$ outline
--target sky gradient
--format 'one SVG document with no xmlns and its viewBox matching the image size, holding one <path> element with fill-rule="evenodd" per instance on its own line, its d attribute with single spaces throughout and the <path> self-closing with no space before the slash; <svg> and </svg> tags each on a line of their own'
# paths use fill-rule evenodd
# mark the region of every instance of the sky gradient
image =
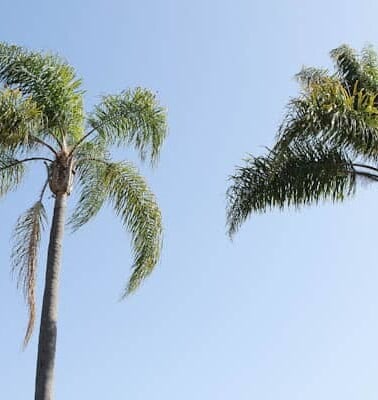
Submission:
<svg viewBox="0 0 378 400">
<path fill-rule="evenodd" d="M 225 233 L 225 194 L 228 176 L 247 153 L 260 154 L 272 143 L 289 98 L 298 92 L 293 76 L 303 65 L 331 67 L 328 52 L 344 42 L 358 49 L 368 42 L 378 47 L 378 4 L 372 0 L 301 1 L 297 0 L 254 2 L 245 0 L 137 1 L 15 1 L 3 3 L 0 39 L 32 48 L 56 51 L 73 64 L 84 81 L 88 111 L 101 94 L 115 93 L 127 87 L 144 86 L 156 91 L 162 103 L 168 107 L 169 133 L 158 168 L 152 171 L 141 166 L 157 196 L 164 216 L 165 233 L 162 262 L 138 293 L 120 303 L 118 299 L 131 265 L 129 238 L 109 208 L 104 210 L 95 220 L 73 235 L 66 232 L 60 296 L 56 374 L 56 400 L 70 399 L 113 400 L 253 400 L 376 400 L 378 396 L 378 264 L 376 256 L 377 186 L 362 186 L 354 198 L 341 205 L 324 204 L 297 212 L 275 212 L 250 218 L 231 243 Z M 20 351 L 28 314 L 22 298 L 9 274 L 10 236 L 18 215 L 31 205 L 42 181 L 32 173 L 23 188 L 0 202 L 0 382 L 2 399 L 24 400 L 33 398 L 37 332 L 24 352 Z M 42 296 L 46 241 L 41 250 L 38 293 L 39 307 Z M 118 157 L 134 159 L 132 153 L 125 152 Z M 52 207 L 51 197 L 45 206 Z"/>
</svg>

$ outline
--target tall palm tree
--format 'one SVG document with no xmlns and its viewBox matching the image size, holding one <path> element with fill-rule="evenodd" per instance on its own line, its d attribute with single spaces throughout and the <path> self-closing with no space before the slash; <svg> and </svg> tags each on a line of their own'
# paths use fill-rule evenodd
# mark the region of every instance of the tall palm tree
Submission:
<svg viewBox="0 0 378 400">
<path fill-rule="evenodd" d="M 35 305 L 35 289 L 38 249 L 43 228 L 48 220 L 44 205 L 45 192 L 50 190 L 54 198 L 54 207 L 50 232 L 38 348 L 35 393 L 35 400 L 51 400 L 53 396 L 54 361 L 56 348 L 58 291 L 63 234 L 67 199 L 73 189 L 78 191 L 78 203 L 68 222 L 75 231 L 96 215 L 105 202 L 110 203 L 126 229 L 130 232 L 134 259 L 130 278 L 124 290 L 124 296 L 134 291 L 151 272 L 159 260 L 162 232 L 161 213 L 153 195 L 144 179 L 133 164 L 127 161 L 112 162 L 110 148 L 133 147 L 142 160 L 157 161 L 166 133 L 166 116 L 165 111 L 151 92 L 141 88 L 103 97 L 101 102 L 87 116 L 84 111 L 81 84 L 72 67 L 55 55 L 33 52 L 20 47 L 1 43 L 0 48 L 0 174 L 0 197 L 19 186 L 28 167 L 33 164 L 42 163 L 44 177 L 41 183 L 41 190 L 34 204 L 18 219 L 15 229 L 12 257 L 12 268 L 23 291 L 29 308 L 29 319 L 24 342 L 26 346 L 32 333 L 36 316 Z"/>
<path fill-rule="evenodd" d="M 378 181 L 378 56 L 371 47 L 364 48 L 359 54 L 345 44 L 330 52 L 336 70 L 332 73 L 325 69 L 303 68 L 297 76 L 301 89 L 300 94 L 289 102 L 285 119 L 279 129 L 275 145 L 265 156 L 255 157 L 249 156 L 242 167 L 238 167 L 231 179 L 231 184 L 227 192 L 227 225 L 230 236 L 234 235 L 245 220 L 253 213 L 263 213 L 272 208 L 300 207 L 304 205 L 316 204 L 322 200 L 341 201 L 354 194 L 358 180 Z"/>
</svg>

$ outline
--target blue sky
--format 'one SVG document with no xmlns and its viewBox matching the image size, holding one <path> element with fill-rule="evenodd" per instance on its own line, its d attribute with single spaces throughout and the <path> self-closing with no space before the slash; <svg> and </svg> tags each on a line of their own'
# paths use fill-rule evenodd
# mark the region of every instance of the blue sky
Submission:
<svg viewBox="0 0 378 400">
<path fill-rule="evenodd" d="M 292 77 L 303 65 L 330 66 L 328 51 L 344 42 L 358 49 L 368 42 L 378 46 L 377 4 L 374 0 L 346 1 L 199 1 L 38 1 L 32 2 L 16 0 L 2 4 L 0 39 L 34 48 L 57 51 L 70 61 L 84 80 L 88 110 L 104 94 L 139 85 L 158 91 L 162 103 L 168 107 L 170 132 L 157 170 L 142 169 L 156 193 L 164 215 L 165 231 L 164 251 L 160 265 L 136 295 L 123 302 L 117 301 L 131 264 L 128 237 L 110 210 L 104 210 L 96 220 L 74 235 L 66 234 L 61 284 L 56 379 L 56 399 L 211 400 L 291 400 L 378 399 L 378 333 L 378 266 L 375 254 L 377 187 L 364 185 L 353 199 L 337 207 L 329 204 L 298 211 L 251 217 L 231 244 L 225 234 L 225 194 L 228 176 L 247 153 L 259 154 L 272 142 L 286 103 L 298 90 Z M 0 366 L 1 398 L 16 400 L 32 399 L 37 337 L 24 352 L 20 351 L 26 320 L 26 307 L 9 274 L 10 235 L 17 216 L 31 204 L 40 185 L 37 174 L 32 174 L 23 189 L 0 202 L 0 321 Z M 38 291 L 40 299 L 46 246 L 42 247 Z M 134 157 L 127 152 L 120 157 Z"/>
</svg>

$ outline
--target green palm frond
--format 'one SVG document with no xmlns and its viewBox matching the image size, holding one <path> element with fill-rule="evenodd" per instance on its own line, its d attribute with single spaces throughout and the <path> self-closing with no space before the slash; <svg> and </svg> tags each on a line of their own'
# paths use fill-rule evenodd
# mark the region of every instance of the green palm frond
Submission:
<svg viewBox="0 0 378 400">
<path fill-rule="evenodd" d="M 303 67 L 300 72 L 295 75 L 297 81 L 305 91 L 311 90 L 311 87 L 315 84 L 319 84 L 330 79 L 329 72 L 325 69 L 316 68 L 310 67 Z"/>
<path fill-rule="evenodd" d="M 38 256 L 38 250 L 41 238 L 41 234 L 47 219 L 45 209 L 40 199 L 18 219 L 14 232 L 13 241 L 14 243 L 12 253 L 12 272 L 16 275 L 18 284 L 22 289 L 29 308 L 29 319 L 24 340 L 24 346 L 26 346 L 32 334 L 36 315 L 35 294 L 36 276 Z"/>
<path fill-rule="evenodd" d="M 76 162 L 75 170 L 80 193 L 77 206 L 69 219 L 68 224 L 74 232 L 85 224 L 91 219 L 97 215 L 106 199 L 106 194 L 103 189 L 102 182 L 103 175 L 106 164 L 110 159 L 110 155 L 105 145 L 104 141 L 99 140 L 94 142 L 84 142 L 76 149 Z"/>
<path fill-rule="evenodd" d="M 152 271 L 159 260 L 162 241 L 162 231 L 161 214 L 155 198 L 144 179 L 131 163 L 109 163 L 104 176 L 104 184 L 110 200 L 116 212 L 121 218 L 124 225 L 128 230 L 131 233 L 134 257 L 134 263 L 132 267 L 132 273 L 127 287 L 125 291 L 125 295 L 134 291 L 140 284 Z"/>
<path fill-rule="evenodd" d="M 235 233 L 243 222 L 254 212 L 262 213 L 272 208 L 282 209 L 291 206 L 298 207 L 329 199 L 333 201 L 340 201 L 354 193 L 356 181 L 356 171 L 351 161 L 345 153 L 336 148 L 327 148 L 320 144 L 315 146 L 302 143 L 298 143 L 276 154 L 273 150 L 265 157 L 251 157 L 246 160 L 246 165 L 237 169 L 236 174 L 231 177 L 232 183 L 227 193 L 228 204 L 227 217 L 228 230 L 231 236 Z"/>
<path fill-rule="evenodd" d="M 351 93 L 331 77 L 319 84 L 312 84 L 310 90 L 301 96 L 292 100 L 289 104 L 286 117 L 279 130 L 275 149 L 285 148 L 294 140 L 311 140 L 320 141 L 332 146 L 339 146 L 343 149 L 350 151 L 356 156 L 378 159 L 378 109 L 375 103 L 376 95 L 358 89 L 356 84 Z"/>
<path fill-rule="evenodd" d="M 134 291 L 151 272 L 158 262 L 160 254 L 162 235 L 161 213 L 155 199 L 146 182 L 131 163 L 121 162 L 115 163 L 103 160 L 87 159 L 78 171 L 82 190 L 78 206 L 70 220 L 74 229 L 77 229 L 97 214 L 103 203 L 109 201 L 125 227 L 131 233 L 134 261 L 130 278 L 124 293 L 126 295 Z"/>
<path fill-rule="evenodd" d="M 85 160 L 81 160 L 78 164 L 76 172 L 78 179 L 80 194 L 77 205 L 73 213 L 69 219 L 68 224 L 74 232 L 95 217 L 102 207 L 107 198 L 107 195 L 102 184 L 105 165 L 100 161 L 95 161 L 95 159 L 87 159 Z"/>
<path fill-rule="evenodd" d="M 372 45 L 368 45 L 362 49 L 361 54 L 361 65 L 362 69 L 367 76 L 374 82 L 374 89 L 378 89 L 378 56 Z"/>
<path fill-rule="evenodd" d="M 42 125 L 42 115 L 35 102 L 30 98 L 24 98 L 18 89 L 4 89 L 0 91 L 0 149 L 13 150 L 23 149 L 37 146 L 38 144 L 31 138 L 30 134 L 37 134 Z"/>
<path fill-rule="evenodd" d="M 106 143 L 102 140 L 96 137 L 96 140 L 90 141 L 85 141 L 80 144 L 75 150 L 75 157 L 77 164 L 80 164 L 82 160 L 95 159 L 108 159 L 110 156 L 110 152 L 108 151 L 108 147 Z"/>
<path fill-rule="evenodd" d="M 377 92 L 378 88 L 378 82 L 372 73 L 371 75 L 371 70 L 368 66 L 373 66 L 375 61 L 374 58 L 374 52 L 371 47 L 366 47 L 360 55 L 353 49 L 346 45 L 342 45 L 330 52 L 331 57 L 335 63 L 337 74 L 347 89 L 352 90 L 357 82 L 359 90 L 363 89 L 372 92 Z M 367 65 L 367 69 L 363 67 Z"/>
<path fill-rule="evenodd" d="M 88 119 L 91 129 L 97 131 L 103 141 L 104 140 L 110 145 L 123 146 L 127 144 L 134 146 L 143 161 L 148 156 L 152 162 L 157 160 L 159 153 L 167 132 L 165 109 L 159 105 L 155 95 L 146 89 L 140 88 L 136 88 L 138 89 L 125 91 L 119 95 L 111 95 L 103 97 L 102 101 L 95 109 Z"/>
<path fill-rule="evenodd" d="M 17 188 L 17 187 L 21 182 L 25 172 L 25 168 L 24 164 L 19 162 L 20 161 L 15 158 L 11 152 L 0 152 L 0 197 L 4 196 L 8 192 Z"/>
<path fill-rule="evenodd" d="M 78 139 L 83 133 L 83 114 L 82 93 L 80 89 L 81 82 L 76 76 L 74 69 L 64 61 L 55 55 L 32 52 L 21 47 L 0 43 L 0 81 L 14 89 L 19 89 L 23 96 L 32 98 L 38 108 L 43 114 L 44 127 L 52 134 L 61 139 L 68 132 Z"/>
</svg>

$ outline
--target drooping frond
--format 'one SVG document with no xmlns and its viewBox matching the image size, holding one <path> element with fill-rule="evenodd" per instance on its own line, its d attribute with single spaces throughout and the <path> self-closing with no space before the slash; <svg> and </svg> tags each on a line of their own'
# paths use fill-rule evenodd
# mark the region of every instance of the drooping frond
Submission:
<svg viewBox="0 0 378 400">
<path fill-rule="evenodd" d="M 19 150 L 21 147 L 24 150 L 37 145 L 30 135 L 37 133 L 41 129 L 42 121 L 42 115 L 35 102 L 30 98 L 24 98 L 18 89 L 4 89 L 0 91 L 0 149 L 7 150 Z"/>
<path fill-rule="evenodd" d="M 243 222 L 253 213 L 262 213 L 272 208 L 282 209 L 291 206 L 298 207 L 318 202 L 327 199 L 334 201 L 339 201 L 352 194 L 355 190 L 356 176 L 355 168 L 346 154 L 336 148 L 328 148 L 320 144 L 313 146 L 302 143 L 298 143 L 276 154 L 273 150 L 266 157 L 250 157 L 246 162 L 246 166 L 238 167 L 236 172 L 231 178 L 232 183 L 227 193 L 228 204 L 227 217 L 228 230 L 231 236 L 235 233 Z"/>
<path fill-rule="evenodd" d="M 158 262 L 161 248 L 162 232 L 161 214 L 155 198 L 143 178 L 132 164 L 123 162 L 114 163 L 103 160 L 87 160 L 79 171 L 82 190 L 77 209 L 71 218 L 71 223 L 76 230 L 95 215 L 105 201 L 109 201 L 125 227 L 131 233 L 134 258 L 131 276 L 124 293 L 126 295 L 134 291 L 151 272 Z"/>
<path fill-rule="evenodd" d="M 376 95 L 358 89 L 356 84 L 351 93 L 332 77 L 319 84 L 312 84 L 310 90 L 301 96 L 292 100 L 289 105 L 286 117 L 280 128 L 275 149 L 286 148 L 293 140 L 320 141 L 331 146 L 336 146 L 352 152 L 354 156 L 378 159 L 378 109 L 375 103 Z"/>
<path fill-rule="evenodd" d="M 43 114 L 44 127 L 57 138 L 62 139 L 62 136 L 68 133 L 78 139 L 83 134 L 83 114 L 82 93 L 79 89 L 81 82 L 76 76 L 73 68 L 64 61 L 55 55 L 32 52 L 21 47 L 0 43 L 0 81 L 14 89 L 19 89 L 23 96 L 32 98 L 38 108 Z"/>
<path fill-rule="evenodd" d="M 102 185 L 104 167 L 101 162 L 97 162 L 92 159 L 83 160 L 78 164 L 76 172 L 80 193 L 77 205 L 69 219 L 68 224 L 74 232 L 95 217 L 102 207 L 107 198 L 106 193 Z"/>
<path fill-rule="evenodd" d="M 0 197 L 4 196 L 8 192 L 16 188 L 21 182 L 25 172 L 25 168 L 24 164 L 19 162 L 19 160 L 15 159 L 11 152 L 0 151 Z"/>
<path fill-rule="evenodd" d="M 46 212 L 40 199 L 18 219 L 14 232 L 13 241 L 14 243 L 12 253 L 12 271 L 16 276 L 18 284 L 22 289 L 29 308 L 29 319 L 24 340 L 24 346 L 26 346 L 31 336 L 34 326 L 36 313 L 35 308 L 35 295 L 36 275 L 38 256 L 38 250 L 40 242 L 42 230 L 46 221 Z"/>
<path fill-rule="evenodd" d="M 125 91 L 119 95 L 111 95 L 103 97 L 102 102 L 96 107 L 88 119 L 91 129 L 97 131 L 101 138 L 111 145 L 122 146 L 130 144 L 138 151 L 142 161 L 148 156 L 153 161 L 157 160 L 159 153 L 167 132 L 165 109 L 161 107 L 158 103 L 155 95 L 148 90 L 140 88 L 136 88 L 138 89 Z"/>
<path fill-rule="evenodd" d="M 102 173 L 101 168 L 93 168 L 93 162 L 86 163 L 82 163 L 82 167 L 80 169 L 79 181 L 80 187 L 80 195 L 77 206 L 70 218 L 68 223 L 74 232 L 75 231 L 84 225 L 97 215 L 106 200 L 106 194 L 101 184 L 102 178 Z"/>
<path fill-rule="evenodd" d="M 102 185 L 103 172 L 110 157 L 103 141 L 99 141 L 91 142 L 87 141 L 82 143 L 76 150 L 76 164 L 75 169 L 80 192 L 78 203 L 68 223 L 74 232 L 85 224 L 91 219 L 96 216 L 106 199 L 106 195 Z"/>
<path fill-rule="evenodd" d="M 153 194 L 144 179 L 131 163 L 109 163 L 104 176 L 104 185 L 108 193 L 109 198 L 116 212 L 121 218 L 124 225 L 128 230 L 131 233 L 134 257 L 134 263 L 132 269 L 132 273 L 125 294 L 130 293 L 136 289 L 144 279 L 148 276 L 159 261 L 162 239 L 162 231 L 161 214 Z"/>
</svg>

